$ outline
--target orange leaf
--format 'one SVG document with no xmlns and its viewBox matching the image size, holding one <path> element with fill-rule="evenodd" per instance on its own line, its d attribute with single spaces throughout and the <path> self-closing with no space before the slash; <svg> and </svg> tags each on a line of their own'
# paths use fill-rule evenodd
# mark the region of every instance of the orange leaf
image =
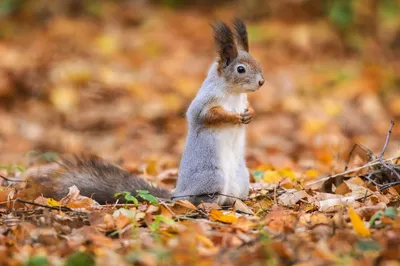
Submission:
<svg viewBox="0 0 400 266">
<path fill-rule="evenodd" d="M 122 214 L 120 214 L 117 218 L 115 222 L 117 228 L 120 229 L 124 228 L 126 226 L 131 223 L 131 219 L 126 216 Z"/>
<path fill-rule="evenodd" d="M 212 220 L 230 224 L 237 221 L 239 219 L 232 212 L 227 214 L 222 213 L 222 211 L 214 209 L 213 208 L 210 212 L 209 216 Z"/>
</svg>

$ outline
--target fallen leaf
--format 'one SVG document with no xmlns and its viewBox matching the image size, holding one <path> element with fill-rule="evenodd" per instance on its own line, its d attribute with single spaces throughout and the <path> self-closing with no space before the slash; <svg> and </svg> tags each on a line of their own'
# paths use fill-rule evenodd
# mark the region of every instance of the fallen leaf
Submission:
<svg viewBox="0 0 400 266">
<path fill-rule="evenodd" d="M 308 197 L 308 194 L 303 190 L 297 191 L 293 189 L 288 191 L 287 191 L 278 197 L 278 200 L 281 204 L 290 206 L 295 204 L 302 199 Z"/>
<path fill-rule="evenodd" d="M 237 221 L 238 219 L 238 218 L 233 212 L 229 212 L 225 214 L 221 211 L 219 210 L 213 209 L 210 211 L 209 218 L 215 221 L 219 221 L 221 222 L 230 224 Z"/>
<path fill-rule="evenodd" d="M 235 202 L 234 207 L 235 210 L 238 211 L 251 215 L 254 215 L 254 212 L 242 201 L 237 199 Z"/>
<path fill-rule="evenodd" d="M 54 207 L 58 207 L 61 206 L 61 203 L 52 198 L 47 198 L 47 205 Z"/>
<path fill-rule="evenodd" d="M 359 236 L 365 237 L 369 237 L 370 236 L 370 232 L 368 228 L 365 225 L 363 221 L 356 211 L 351 207 L 348 208 L 348 213 L 353 227 L 356 232 Z"/>
<path fill-rule="evenodd" d="M 132 221 L 133 220 L 128 217 L 122 214 L 121 214 L 116 218 L 115 223 L 115 224 L 118 229 L 122 229 L 123 228 L 132 222 Z"/>
</svg>

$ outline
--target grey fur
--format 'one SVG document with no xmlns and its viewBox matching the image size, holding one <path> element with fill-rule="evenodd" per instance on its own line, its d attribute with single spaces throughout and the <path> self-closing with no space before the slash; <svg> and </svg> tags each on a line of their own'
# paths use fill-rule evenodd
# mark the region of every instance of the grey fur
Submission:
<svg viewBox="0 0 400 266">
<path fill-rule="evenodd" d="M 68 194 L 68 188 L 74 185 L 76 185 L 80 191 L 80 194 L 91 198 L 102 204 L 115 202 L 114 194 L 126 191 L 131 192 L 132 195 L 136 196 L 136 190 L 147 190 L 155 197 L 166 199 L 170 198 L 170 192 L 164 189 L 155 187 L 150 184 L 145 180 L 130 174 L 125 170 L 114 164 L 100 159 L 96 157 L 86 157 L 81 157 L 65 158 L 58 166 L 54 164 L 52 167 L 45 168 L 41 167 L 37 169 L 32 169 L 27 174 L 31 176 L 34 181 L 46 188 L 43 192 L 43 196 L 60 199 Z M 120 202 L 125 202 L 121 197 Z"/>
<path fill-rule="evenodd" d="M 187 199 L 196 204 L 202 201 L 207 202 L 217 202 L 221 204 L 230 204 L 238 197 L 244 199 L 248 196 L 249 186 L 249 173 L 245 163 L 244 154 L 236 155 L 242 157 L 237 167 L 235 181 L 241 187 L 241 191 L 239 195 L 231 195 L 228 190 L 228 195 L 233 197 L 224 197 L 217 194 L 223 193 L 223 189 L 226 185 L 227 179 L 222 170 L 218 149 L 216 132 L 222 128 L 208 128 L 204 126 L 201 120 L 201 113 L 205 111 L 209 103 L 227 96 L 230 92 L 230 85 L 226 83 L 225 78 L 219 76 L 217 72 L 217 68 L 215 64 L 211 68 L 207 77 L 195 98 L 192 102 L 187 112 L 188 128 L 188 134 L 184 151 L 181 159 L 177 184 L 176 188 L 173 194 L 173 199 Z M 235 127 L 244 127 L 239 125 Z M 226 126 L 231 128 L 231 125 Z"/>
<path fill-rule="evenodd" d="M 192 202 L 197 203 L 202 200 L 207 201 L 207 196 L 202 194 L 212 194 L 221 192 L 224 185 L 224 178 L 220 168 L 220 164 L 216 149 L 216 140 L 211 129 L 205 128 L 201 122 L 201 114 L 206 107 L 214 98 L 218 97 L 225 84 L 215 72 L 207 77 L 199 91 L 189 107 L 187 112 L 188 128 L 188 133 L 184 151 L 180 162 L 179 175 L 176 188 L 172 196 L 177 199 L 190 199 Z M 203 195 L 196 197 L 187 197 L 193 195 Z M 210 200 L 216 202 L 216 196 Z"/>
</svg>

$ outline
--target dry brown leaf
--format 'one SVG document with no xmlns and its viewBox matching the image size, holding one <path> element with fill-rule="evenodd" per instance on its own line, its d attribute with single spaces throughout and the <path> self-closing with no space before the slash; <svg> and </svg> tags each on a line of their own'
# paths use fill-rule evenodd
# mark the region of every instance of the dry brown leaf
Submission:
<svg viewBox="0 0 400 266">
<path fill-rule="evenodd" d="M 254 215 L 254 212 L 242 201 L 237 199 L 235 202 L 234 206 L 234 210 L 239 211 L 243 213 L 249 214 L 250 215 Z"/>
<path fill-rule="evenodd" d="M 298 191 L 293 189 L 287 191 L 278 197 L 278 200 L 281 204 L 291 206 L 289 205 L 293 205 L 300 201 L 300 200 L 308 197 L 308 194 L 303 190 Z"/>
<path fill-rule="evenodd" d="M 121 229 L 123 228 L 132 222 L 132 220 L 128 217 L 122 214 L 118 214 L 120 215 L 115 219 L 115 224 L 117 228 L 117 229 Z"/>
</svg>

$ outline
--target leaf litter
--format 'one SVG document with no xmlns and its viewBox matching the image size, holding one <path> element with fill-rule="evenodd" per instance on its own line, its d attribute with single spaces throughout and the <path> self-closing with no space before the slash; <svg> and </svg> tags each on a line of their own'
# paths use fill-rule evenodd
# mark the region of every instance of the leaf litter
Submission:
<svg viewBox="0 0 400 266">
<path fill-rule="evenodd" d="M 138 194 L 144 202 L 135 202 L 133 195 L 121 194 L 128 199 L 126 204 L 101 205 L 88 197 L 81 196 L 77 187 L 71 187 L 67 196 L 61 199 L 44 198 L 40 194 L 40 184 L 29 184 L 29 173 L 61 154 L 89 151 L 120 164 L 131 172 L 159 185 L 172 189 L 176 181 L 178 161 L 183 146 L 185 130 L 184 112 L 202 80 L 213 50 L 208 23 L 215 14 L 200 16 L 192 10 L 165 12 L 164 8 L 139 6 L 148 18 L 136 12 L 136 7 L 127 6 L 123 16 L 113 13 L 122 8 L 110 1 L 101 1 L 105 17 L 97 18 L 113 26 L 105 28 L 84 17 L 55 16 L 45 28 L 32 25 L 23 37 L 5 39 L 0 48 L 1 99 L 5 104 L 0 111 L 2 144 L 0 182 L 0 262 L 9 265 L 207 265 L 398 265 L 400 250 L 399 184 L 398 143 L 399 131 L 392 125 L 387 132 L 387 122 L 400 114 L 395 88 L 398 63 L 395 58 L 383 64 L 351 58 L 337 61 L 327 60 L 323 51 L 339 51 L 343 45 L 326 22 L 292 24 L 266 19 L 249 23 L 252 53 L 259 58 L 266 72 L 267 88 L 249 97 L 257 112 L 257 118 L 248 128 L 248 162 L 252 175 L 251 193 L 246 201 L 237 201 L 230 209 L 207 203 L 196 206 L 187 201 L 179 200 L 174 202 L 156 199 L 144 191 Z M 30 17 L 23 14 L 11 22 L 17 28 L 21 20 L 30 21 Z M 234 10 L 217 10 L 219 16 L 230 16 Z M 348 154 L 352 143 L 366 143 Z M 23 49 L 21 44 L 30 40 L 31 49 Z M 394 138 L 389 146 L 392 127 Z M 386 148 L 392 157 L 385 158 Z"/>
</svg>

